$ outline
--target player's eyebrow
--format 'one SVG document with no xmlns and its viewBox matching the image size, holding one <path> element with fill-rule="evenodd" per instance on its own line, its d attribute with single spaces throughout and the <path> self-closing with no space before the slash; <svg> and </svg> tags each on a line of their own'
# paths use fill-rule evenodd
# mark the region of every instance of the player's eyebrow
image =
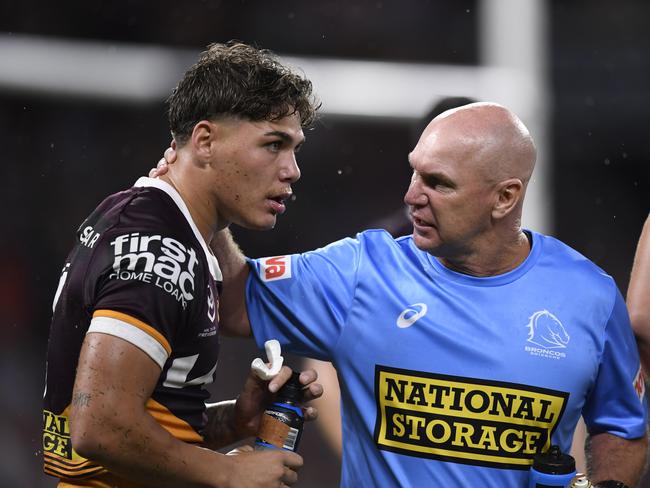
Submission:
<svg viewBox="0 0 650 488">
<path fill-rule="evenodd" d="M 265 133 L 264 135 L 270 137 L 277 137 L 283 140 L 285 143 L 297 146 L 301 145 L 305 142 L 306 138 L 304 136 L 300 139 L 296 139 L 286 132 L 278 130 L 273 130 L 275 131 L 270 131 Z"/>
</svg>

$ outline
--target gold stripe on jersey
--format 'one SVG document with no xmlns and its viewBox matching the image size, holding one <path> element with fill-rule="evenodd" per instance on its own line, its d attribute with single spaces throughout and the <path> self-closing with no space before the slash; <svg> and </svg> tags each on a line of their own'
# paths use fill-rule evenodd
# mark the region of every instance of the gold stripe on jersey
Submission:
<svg viewBox="0 0 650 488">
<path fill-rule="evenodd" d="M 77 454 L 72 447 L 70 438 L 69 419 L 69 406 L 59 415 L 47 410 L 43 410 L 43 435 L 44 469 L 46 473 L 59 477 L 68 477 L 72 478 L 85 477 L 106 472 L 103 467 Z"/>
<path fill-rule="evenodd" d="M 186 422 L 176 416 L 163 405 L 150 398 L 146 404 L 147 410 L 158 423 L 174 437 L 182 441 L 190 443 L 198 443 L 203 442 L 203 437 L 199 434 Z"/>
<path fill-rule="evenodd" d="M 72 447 L 70 439 L 69 420 L 69 405 L 60 415 L 44 410 L 43 448 L 44 452 L 44 473 L 66 480 L 59 483 L 58 487 L 79 487 L 108 488 L 116 486 L 125 487 L 136 487 L 140 485 L 125 484 L 121 481 L 115 485 L 115 478 L 102 466 L 77 454 Z M 146 409 L 156 422 L 178 440 L 189 443 L 203 443 L 203 437 L 199 434 L 186 422 L 172 414 L 166 407 L 153 399 L 149 399 L 146 404 Z"/>
<path fill-rule="evenodd" d="M 166 351 L 169 356 L 172 350 L 170 345 L 166 338 L 157 330 L 144 322 L 129 315 L 124 313 L 111 310 L 100 309 L 95 311 L 93 314 L 93 318 L 98 317 L 106 317 L 120 320 L 134 326 L 143 331 L 152 337 L 158 342 L 159 342 Z"/>
</svg>

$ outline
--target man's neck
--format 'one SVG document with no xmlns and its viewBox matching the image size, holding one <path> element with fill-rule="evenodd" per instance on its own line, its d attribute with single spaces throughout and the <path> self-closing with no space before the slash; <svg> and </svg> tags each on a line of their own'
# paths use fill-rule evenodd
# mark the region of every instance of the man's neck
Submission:
<svg viewBox="0 0 650 488">
<path fill-rule="evenodd" d="M 447 268 L 460 273 L 478 277 L 485 277 L 494 276 L 506 273 L 518 267 L 529 255 L 532 246 L 527 233 L 520 231 L 510 239 L 499 242 L 491 242 L 484 245 L 479 249 L 459 257 L 440 257 L 439 261 Z"/>
</svg>

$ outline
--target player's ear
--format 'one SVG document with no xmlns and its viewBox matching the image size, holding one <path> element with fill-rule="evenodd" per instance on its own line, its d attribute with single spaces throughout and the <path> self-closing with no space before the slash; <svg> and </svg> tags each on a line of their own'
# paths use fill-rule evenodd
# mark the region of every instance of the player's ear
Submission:
<svg viewBox="0 0 650 488">
<path fill-rule="evenodd" d="M 508 215 L 521 199 L 523 195 L 523 184 L 521 180 L 517 178 L 512 178 L 500 182 L 497 187 L 497 198 L 492 211 L 492 217 L 496 219 L 500 219 Z"/>
<path fill-rule="evenodd" d="M 217 127 L 215 123 L 208 120 L 200 120 L 194 127 L 190 140 L 196 154 L 199 158 L 208 160 L 212 156 L 213 144 L 212 144 L 216 136 Z"/>
</svg>

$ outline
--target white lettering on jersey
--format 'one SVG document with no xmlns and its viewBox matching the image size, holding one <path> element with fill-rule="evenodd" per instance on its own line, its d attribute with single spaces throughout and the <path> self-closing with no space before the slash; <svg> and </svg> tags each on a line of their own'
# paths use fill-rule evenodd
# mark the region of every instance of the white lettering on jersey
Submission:
<svg viewBox="0 0 650 488">
<path fill-rule="evenodd" d="M 198 262 L 195 250 L 191 248 L 187 248 L 180 242 L 172 238 L 159 235 L 140 235 L 138 232 L 119 236 L 109 244 L 114 247 L 114 259 L 113 268 L 114 272 L 108 278 L 124 280 L 137 280 L 154 284 L 173 296 L 185 306 L 187 302 L 193 299 L 195 273 Z"/>
<path fill-rule="evenodd" d="M 92 226 L 88 226 L 83 229 L 80 238 L 80 242 L 85 246 L 91 248 L 95 245 L 101 234 L 93 230 Z"/>
<path fill-rule="evenodd" d="M 260 276 L 262 280 L 266 282 L 290 278 L 292 277 L 291 268 L 291 256 L 276 256 L 274 257 L 268 257 L 260 260 L 261 267 L 260 268 Z"/>
</svg>

